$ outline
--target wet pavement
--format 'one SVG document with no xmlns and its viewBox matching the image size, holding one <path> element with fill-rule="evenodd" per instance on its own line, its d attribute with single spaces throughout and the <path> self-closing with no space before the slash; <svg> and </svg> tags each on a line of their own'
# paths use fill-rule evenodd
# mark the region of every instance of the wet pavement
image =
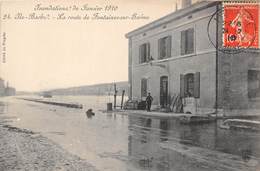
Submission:
<svg viewBox="0 0 260 171">
<path fill-rule="evenodd" d="M 164 119 L 147 117 L 116 114 L 112 113 L 108 114 L 100 112 L 98 110 L 106 108 L 106 103 L 112 100 L 107 97 L 83 96 L 67 96 L 65 97 L 54 97 L 52 100 L 67 102 L 75 102 L 83 104 L 83 109 L 74 109 L 25 101 L 13 98 L 4 98 L 0 99 L 0 119 L 14 126 L 38 132 L 52 140 L 70 152 L 86 160 L 95 167 L 100 170 L 117 170 L 121 171 L 128 170 L 157 170 L 161 171 L 174 170 L 225 170 L 228 168 L 231 170 L 237 166 L 242 170 L 246 170 L 241 165 L 255 165 L 255 161 L 259 161 L 260 155 L 260 133 L 254 132 L 220 129 L 219 124 L 224 121 L 220 121 L 207 124 L 187 125 L 179 124 L 175 119 Z M 230 163 L 223 161 L 220 163 L 214 162 L 213 157 L 210 164 L 206 160 L 211 154 L 225 157 L 231 161 Z M 94 110 L 95 116 L 91 117 L 87 117 L 85 113 L 90 107 Z M 225 167 L 219 166 L 224 163 Z"/>
</svg>

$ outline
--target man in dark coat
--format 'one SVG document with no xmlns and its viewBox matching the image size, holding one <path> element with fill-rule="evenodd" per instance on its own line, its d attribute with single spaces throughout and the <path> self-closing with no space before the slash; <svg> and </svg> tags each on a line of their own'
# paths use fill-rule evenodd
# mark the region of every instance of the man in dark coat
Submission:
<svg viewBox="0 0 260 171">
<path fill-rule="evenodd" d="M 151 96 L 149 92 L 147 97 L 146 97 L 147 111 L 150 111 L 152 102 L 153 100 L 152 96 Z"/>
</svg>

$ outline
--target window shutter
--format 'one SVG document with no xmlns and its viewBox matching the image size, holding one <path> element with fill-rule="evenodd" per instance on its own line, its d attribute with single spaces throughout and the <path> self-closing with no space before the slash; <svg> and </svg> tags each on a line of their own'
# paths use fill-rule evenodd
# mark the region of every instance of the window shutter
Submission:
<svg viewBox="0 0 260 171">
<path fill-rule="evenodd" d="M 186 31 L 184 30 L 185 31 L 181 31 L 181 55 L 184 55 L 185 54 L 185 50 L 186 46 L 185 48 L 186 38 Z"/>
<path fill-rule="evenodd" d="M 139 46 L 139 63 L 142 63 L 141 58 L 141 54 L 142 56 L 141 51 L 142 46 Z"/>
<path fill-rule="evenodd" d="M 149 61 L 150 59 L 150 43 L 145 44 L 147 45 L 146 50 L 147 50 L 146 55 L 146 61 Z"/>
<path fill-rule="evenodd" d="M 141 98 L 144 97 L 144 79 L 141 79 Z"/>
<path fill-rule="evenodd" d="M 189 54 L 194 52 L 194 29 L 192 28 L 190 29 L 188 29 L 187 32 L 187 53 Z"/>
<path fill-rule="evenodd" d="M 196 98 L 200 98 L 200 72 L 196 72 L 194 78 L 194 97 Z"/>
<path fill-rule="evenodd" d="M 144 97 L 148 96 L 147 95 L 147 79 L 144 79 Z"/>
<path fill-rule="evenodd" d="M 158 59 L 161 59 L 161 48 L 162 50 L 161 45 L 162 39 L 159 39 L 158 42 Z"/>
<path fill-rule="evenodd" d="M 166 55 L 168 58 L 171 57 L 171 36 L 168 36 L 166 42 Z"/>
<path fill-rule="evenodd" d="M 146 55 L 146 45 L 144 43 L 142 46 L 142 53 L 141 53 L 142 55 L 141 60 L 142 58 L 142 63 L 146 62 L 145 61 Z"/>
<path fill-rule="evenodd" d="M 184 98 L 185 96 L 185 81 L 184 76 L 182 73 L 180 76 L 180 97 Z"/>
</svg>

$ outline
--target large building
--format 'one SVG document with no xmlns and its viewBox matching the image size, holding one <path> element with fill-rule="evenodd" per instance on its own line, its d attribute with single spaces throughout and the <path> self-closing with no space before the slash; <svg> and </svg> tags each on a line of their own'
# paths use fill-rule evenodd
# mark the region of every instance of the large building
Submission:
<svg viewBox="0 0 260 171">
<path fill-rule="evenodd" d="M 223 28 L 223 17 L 220 13 L 223 4 L 220 2 L 212 2 L 184 0 L 179 0 L 176 11 L 166 16 L 144 26 L 132 31 L 126 35 L 129 41 L 129 98 L 139 100 L 144 99 L 149 91 L 154 98 L 153 105 L 158 105 L 163 108 L 169 105 L 171 97 L 179 95 L 182 99 L 184 107 L 184 112 L 199 113 L 207 113 L 215 111 L 216 109 L 225 109 L 225 111 L 237 111 L 243 109 L 260 109 L 260 54 L 259 48 L 246 48 L 242 50 L 233 50 L 223 51 Z M 191 105 L 191 109 L 186 109 Z"/>
</svg>

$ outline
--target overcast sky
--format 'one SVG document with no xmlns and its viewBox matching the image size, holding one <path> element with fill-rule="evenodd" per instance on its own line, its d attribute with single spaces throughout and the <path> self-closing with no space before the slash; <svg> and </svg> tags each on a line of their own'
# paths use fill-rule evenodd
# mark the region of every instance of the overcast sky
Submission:
<svg viewBox="0 0 260 171">
<path fill-rule="evenodd" d="M 2 63 L 3 57 L 1 52 L 0 76 L 4 79 L 8 80 L 10 85 L 15 87 L 17 90 L 34 91 L 48 89 L 110 82 L 119 81 L 127 81 L 128 77 L 128 41 L 125 37 L 126 33 L 143 25 L 170 13 L 175 9 L 175 0 L 164 0 L 159 2 L 158 0 L 117 0 L 109 1 L 105 0 L 77 1 L 78 2 L 56 0 L 56 1 L 28 1 L 23 1 L 3 2 L 1 8 L 1 42 L 3 42 L 3 33 L 5 31 L 6 63 Z M 80 6 L 87 4 L 92 7 L 97 5 L 103 7 L 110 4 L 118 6 L 118 9 L 114 12 L 109 12 L 109 14 L 118 15 L 130 15 L 134 13 L 143 14 L 150 17 L 149 19 L 133 20 L 99 21 L 93 20 L 67 21 L 58 21 L 54 19 L 46 20 L 19 20 L 15 19 L 3 20 L 4 15 L 9 13 L 12 17 L 18 13 L 22 13 L 26 16 L 30 13 L 36 12 L 45 14 L 50 13 L 51 16 L 56 16 L 59 12 L 34 11 L 35 4 L 40 4 L 45 7 L 51 5 L 70 6 L 75 5 Z M 65 14 L 83 14 L 87 13 L 91 16 L 92 12 L 69 12 Z"/>
</svg>

